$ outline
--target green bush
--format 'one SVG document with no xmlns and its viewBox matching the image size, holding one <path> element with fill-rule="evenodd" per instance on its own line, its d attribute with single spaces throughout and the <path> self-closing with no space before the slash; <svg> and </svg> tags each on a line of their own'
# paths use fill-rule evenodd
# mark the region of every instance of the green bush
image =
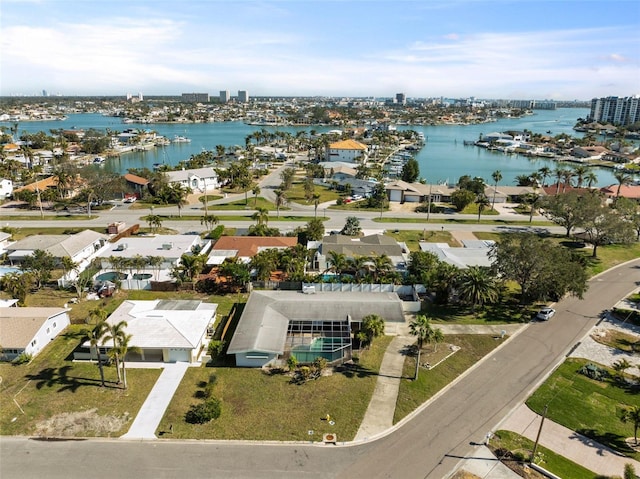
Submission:
<svg viewBox="0 0 640 479">
<path fill-rule="evenodd" d="M 224 231 L 225 227 L 223 225 L 219 225 L 209 233 L 208 238 L 216 240 L 220 238 L 222 235 Z"/>
<path fill-rule="evenodd" d="M 32 358 L 32 355 L 27 353 L 22 352 L 19 356 L 12 360 L 12 364 L 17 365 L 25 364 L 30 362 Z"/>
<path fill-rule="evenodd" d="M 221 407 L 219 399 L 212 397 L 208 397 L 204 402 L 196 405 L 192 405 L 185 417 L 186 422 L 193 424 L 204 424 L 210 422 L 211 420 L 219 418 L 221 411 Z"/>
<path fill-rule="evenodd" d="M 210 340 L 207 350 L 208 355 L 213 359 L 215 359 L 221 355 L 224 351 L 225 345 L 225 340 Z"/>
</svg>

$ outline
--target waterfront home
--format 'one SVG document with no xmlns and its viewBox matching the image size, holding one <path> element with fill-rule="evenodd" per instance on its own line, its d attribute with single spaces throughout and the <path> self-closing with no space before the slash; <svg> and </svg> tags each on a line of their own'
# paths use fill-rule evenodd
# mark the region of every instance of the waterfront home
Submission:
<svg viewBox="0 0 640 479">
<path fill-rule="evenodd" d="M 326 155 L 326 161 L 335 162 L 355 163 L 357 159 L 362 158 L 366 159 L 367 153 L 367 146 L 357 141 L 350 139 L 346 140 L 343 140 L 329 144 Z"/>
<path fill-rule="evenodd" d="M 131 335 L 130 350 L 124 359 L 128 361 L 149 362 L 163 362 L 168 363 L 181 361 L 191 363 L 198 362 L 206 349 L 215 321 L 217 304 L 203 302 L 199 300 L 163 300 L 158 299 L 143 301 L 125 300 L 106 320 L 107 324 L 113 325 L 123 321 L 128 322 L 124 332 Z M 89 340 L 74 352 L 74 360 L 97 360 L 95 349 L 90 347 Z M 106 357 L 113 343 L 108 342 L 100 348 L 102 357 Z"/>
<path fill-rule="evenodd" d="M 608 149 L 602 146 L 586 146 L 582 147 L 574 147 L 571 152 L 573 156 L 579 158 L 583 159 L 598 160 L 603 158 L 603 156 L 609 153 Z"/>
<path fill-rule="evenodd" d="M 204 193 L 216 189 L 220 186 L 217 173 L 212 167 L 202 167 L 204 168 L 190 169 L 186 169 L 174 171 L 170 171 L 164 172 L 168 179 L 169 184 L 179 184 L 186 188 L 190 188 L 194 192 L 200 192 Z"/>
<path fill-rule="evenodd" d="M 397 180 L 385 185 L 385 190 L 390 202 L 411 203 L 415 203 L 428 202 L 430 194 L 432 203 L 450 202 L 451 194 L 457 189 L 448 185 L 435 184 L 431 185 L 414 182 L 415 183 L 408 183 L 401 180 Z"/>
<path fill-rule="evenodd" d="M 0 311 L 0 343 L 2 347 L 0 359 L 5 360 L 13 360 L 22 354 L 35 356 L 70 324 L 68 310 L 64 308 L 50 307 L 2 307 Z"/>
<path fill-rule="evenodd" d="M 614 184 L 601 188 L 600 190 L 607 198 L 611 198 L 622 197 L 635 200 L 640 202 L 640 185 L 637 184 L 633 185 L 625 185 Z M 618 187 L 619 189 L 619 196 L 618 193 Z"/>
<path fill-rule="evenodd" d="M 127 186 L 133 189 L 138 197 L 142 196 L 144 189 L 148 187 L 150 180 L 130 173 L 128 173 L 123 176 L 126 182 Z"/>
<path fill-rule="evenodd" d="M 292 355 L 301 363 L 310 363 L 320 356 L 331 362 L 342 362 L 351 359 L 352 337 L 359 329 L 364 317 L 371 314 L 377 314 L 387 322 L 404 322 L 402 302 L 396 293 L 330 292 L 307 294 L 297 291 L 253 291 L 249 297 L 229 345 L 227 354 L 234 355 L 237 367 L 260 367 L 277 364 Z"/>
</svg>

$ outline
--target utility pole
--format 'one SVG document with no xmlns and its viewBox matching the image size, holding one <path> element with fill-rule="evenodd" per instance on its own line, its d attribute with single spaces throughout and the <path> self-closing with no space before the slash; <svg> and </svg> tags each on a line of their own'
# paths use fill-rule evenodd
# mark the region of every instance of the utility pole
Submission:
<svg viewBox="0 0 640 479">
<path fill-rule="evenodd" d="M 545 405 L 545 407 L 542 416 L 541 422 L 539 428 L 534 445 L 530 461 L 531 465 L 534 462 L 535 456 L 537 449 L 542 429 L 544 421 L 546 417 L 548 406 L 549 405 Z"/>
</svg>

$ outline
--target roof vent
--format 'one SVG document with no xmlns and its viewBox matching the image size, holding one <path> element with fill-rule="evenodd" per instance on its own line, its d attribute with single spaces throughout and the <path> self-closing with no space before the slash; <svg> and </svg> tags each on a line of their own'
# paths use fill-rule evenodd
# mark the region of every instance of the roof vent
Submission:
<svg viewBox="0 0 640 479">
<path fill-rule="evenodd" d="M 128 244 L 126 243 L 121 243 L 117 245 L 116 251 L 123 251 L 127 249 L 128 248 Z"/>
<path fill-rule="evenodd" d="M 163 243 L 162 245 L 162 249 L 165 250 L 171 250 L 173 246 L 173 243 L 171 242 L 169 243 Z"/>
</svg>

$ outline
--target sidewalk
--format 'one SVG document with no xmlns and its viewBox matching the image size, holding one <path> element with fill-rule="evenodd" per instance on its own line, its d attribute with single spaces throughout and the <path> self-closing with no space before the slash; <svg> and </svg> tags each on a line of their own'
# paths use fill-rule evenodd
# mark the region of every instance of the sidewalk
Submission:
<svg viewBox="0 0 640 479">
<path fill-rule="evenodd" d="M 539 444 L 579 464 L 597 474 L 609 476 L 622 476 L 625 464 L 629 463 L 634 466 L 636 471 L 640 471 L 640 462 L 624 456 L 590 439 L 560 425 L 546 418 L 541 433 Z M 499 425 L 498 429 L 503 429 L 515 432 L 534 441 L 539 430 L 541 417 L 529 409 L 526 405 L 522 404 L 517 408 Z"/>
<path fill-rule="evenodd" d="M 134 420 L 128 432 L 119 438 L 124 439 L 157 439 L 155 432 L 188 367 L 190 363 L 182 362 L 176 363 L 164 363 L 160 366 L 164 368 L 162 372 Z"/>
</svg>

